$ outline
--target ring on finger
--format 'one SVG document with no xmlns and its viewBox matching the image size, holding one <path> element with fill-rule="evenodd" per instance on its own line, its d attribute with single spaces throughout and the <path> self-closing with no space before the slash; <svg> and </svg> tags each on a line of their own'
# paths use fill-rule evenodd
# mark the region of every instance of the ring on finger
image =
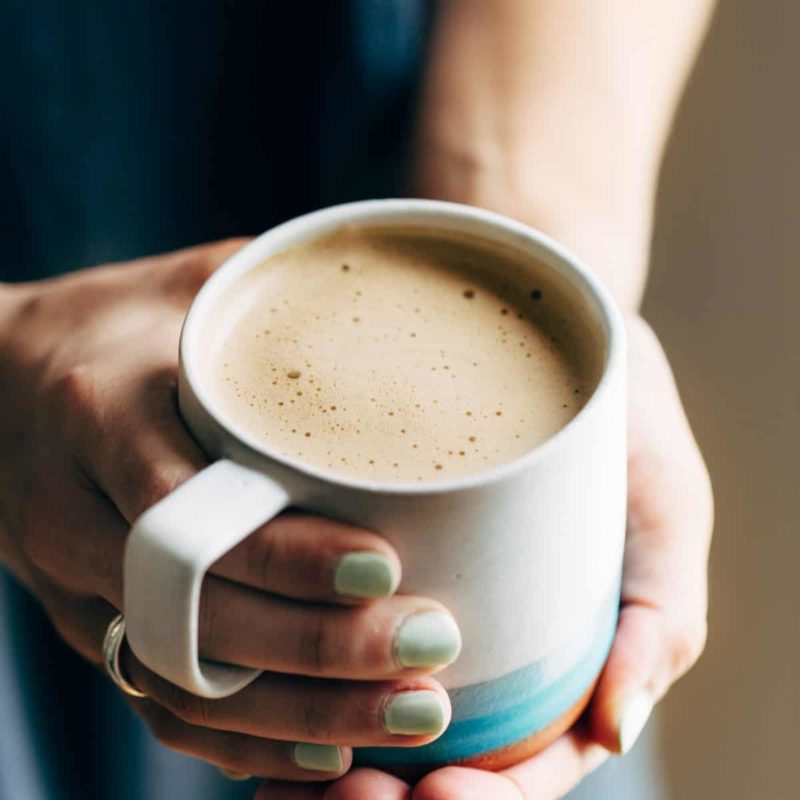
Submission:
<svg viewBox="0 0 800 800">
<path fill-rule="evenodd" d="M 148 696 L 136 688 L 133 684 L 123 673 L 120 662 L 120 653 L 125 635 L 125 618 L 123 614 L 118 614 L 107 627 L 104 637 L 102 647 L 103 661 L 108 675 L 116 685 L 124 694 L 136 698 L 143 698 Z"/>
</svg>

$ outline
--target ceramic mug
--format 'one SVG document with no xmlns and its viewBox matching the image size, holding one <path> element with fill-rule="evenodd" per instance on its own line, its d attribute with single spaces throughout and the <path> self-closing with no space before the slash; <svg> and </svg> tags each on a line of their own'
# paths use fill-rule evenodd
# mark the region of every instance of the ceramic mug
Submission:
<svg viewBox="0 0 800 800">
<path fill-rule="evenodd" d="M 179 406 L 187 427 L 214 463 L 143 514 L 133 527 L 127 543 L 124 567 L 124 604 L 130 646 L 144 665 L 194 694 L 215 699 L 239 691 L 260 674 L 255 670 L 198 660 L 198 616 L 201 581 L 209 566 L 261 525 L 290 506 L 380 532 L 395 546 L 404 568 L 400 592 L 436 598 L 452 612 L 462 632 L 463 647 L 458 660 L 437 676 L 451 695 L 453 713 L 449 727 L 437 741 L 417 748 L 360 748 L 355 761 L 391 769 L 425 769 L 453 761 L 497 769 L 535 753 L 569 727 L 585 707 L 608 652 L 616 629 L 626 510 L 625 377 L 624 330 L 618 310 L 596 278 L 560 245 L 529 227 L 487 211 L 461 205 L 421 200 L 378 200 L 348 204 L 318 211 L 278 226 L 251 242 L 222 265 L 201 289 L 187 314 L 180 341 Z M 222 413 L 208 391 L 203 371 L 204 335 L 219 298 L 231 284 L 274 254 L 346 225 L 388 228 L 394 226 L 468 236 L 516 250 L 568 291 L 575 309 L 592 333 L 601 364 L 598 385 L 582 410 L 558 433 L 520 458 L 474 475 L 419 485 L 371 481 L 327 471 L 282 454 L 255 440 Z"/>
</svg>

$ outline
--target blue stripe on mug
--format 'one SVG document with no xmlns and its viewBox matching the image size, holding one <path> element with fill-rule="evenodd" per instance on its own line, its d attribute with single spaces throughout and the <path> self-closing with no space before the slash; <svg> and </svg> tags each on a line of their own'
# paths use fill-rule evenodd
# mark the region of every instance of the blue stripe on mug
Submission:
<svg viewBox="0 0 800 800">
<path fill-rule="evenodd" d="M 596 635 L 587 648 L 573 643 L 537 662 L 494 680 L 449 691 L 453 707 L 453 720 L 443 735 L 433 743 L 415 748 L 357 748 L 354 753 L 357 765 L 381 767 L 446 763 L 495 751 L 530 737 L 564 714 L 577 703 L 598 675 L 605 662 L 615 635 L 618 615 L 618 594 L 616 590 L 604 604 L 597 618 Z"/>
</svg>

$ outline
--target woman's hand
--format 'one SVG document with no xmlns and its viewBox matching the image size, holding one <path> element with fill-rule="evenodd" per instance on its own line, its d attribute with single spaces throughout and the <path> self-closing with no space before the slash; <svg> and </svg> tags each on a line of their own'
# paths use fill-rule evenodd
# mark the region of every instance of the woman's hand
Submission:
<svg viewBox="0 0 800 800">
<path fill-rule="evenodd" d="M 122 604 L 122 549 L 130 525 L 142 512 L 205 466 L 204 458 L 180 420 L 175 400 L 179 328 L 192 297 L 209 274 L 244 242 L 229 241 L 121 265 L 87 270 L 51 281 L 0 288 L 0 558 L 39 599 L 64 640 L 97 665 L 104 631 Z M 157 677 L 126 651 L 124 666 L 129 677 L 149 698 L 130 702 L 163 743 L 234 772 L 281 779 L 312 781 L 343 774 L 351 764 L 351 745 L 415 746 L 432 740 L 446 727 L 451 712 L 446 692 L 429 676 L 457 656 L 461 638 L 447 610 L 425 598 L 392 596 L 400 580 L 400 560 L 386 541 L 373 533 L 302 515 L 284 515 L 261 528 L 214 566 L 202 586 L 199 644 L 202 657 L 263 669 L 265 673 L 245 690 L 221 701 L 197 698 Z"/>
<path fill-rule="evenodd" d="M 621 609 L 617 636 L 590 707 L 579 725 L 536 757 L 497 774 L 452 766 L 431 773 L 413 789 L 398 779 L 374 770 L 356 770 L 327 787 L 294 787 L 268 782 L 259 792 L 256 800 L 362 800 L 367 797 L 400 800 L 557 800 L 612 754 L 629 750 L 646 721 L 652 706 L 697 659 L 705 643 L 707 591 L 706 569 L 712 524 L 712 499 L 708 475 L 680 403 L 668 362 L 653 332 L 641 318 L 632 314 L 628 320 L 629 364 L 629 508 Z"/>
</svg>

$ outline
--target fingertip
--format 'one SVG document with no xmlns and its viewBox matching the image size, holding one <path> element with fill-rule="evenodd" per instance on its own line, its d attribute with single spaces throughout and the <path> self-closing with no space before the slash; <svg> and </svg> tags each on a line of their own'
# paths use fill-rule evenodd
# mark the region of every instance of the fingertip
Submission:
<svg viewBox="0 0 800 800">
<path fill-rule="evenodd" d="M 380 800 L 411 800 L 411 789 L 408 784 L 396 777 L 371 768 L 357 768 L 327 787 L 323 800 L 365 800 L 365 798 L 380 798 Z"/>
<path fill-rule="evenodd" d="M 402 565 L 399 556 L 394 548 L 385 538 L 374 532 L 330 522 L 332 534 L 339 538 L 338 548 L 339 555 L 335 563 L 333 577 L 334 590 L 338 594 L 349 599 L 366 601 L 391 597 L 396 593 L 402 579 Z"/>
<path fill-rule="evenodd" d="M 382 713 L 383 729 L 392 736 L 408 737 L 405 741 L 406 746 L 417 746 L 434 740 L 443 734 L 449 724 L 451 716 L 451 708 L 446 692 L 428 688 L 408 689 L 395 692 L 388 697 Z"/>
<path fill-rule="evenodd" d="M 393 547 L 378 534 L 323 518 L 297 513 L 288 513 L 279 516 L 262 526 L 243 542 L 221 557 L 212 567 L 211 571 L 227 579 L 289 598 L 346 605 L 365 604 L 394 595 L 401 581 L 402 569 L 399 558 Z"/>
<path fill-rule="evenodd" d="M 455 661 L 461 652 L 462 644 L 461 632 L 455 620 L 448 610 L 440 605 L 416 612 L 406 617 L 395 632 L 394 644 L 395 658 L 400 665 L 407 669 L 442 669 Z"/>
<path fill-rule="evenodd" d="M 620 716 L 618 744 L 620 754 L 625 755 L 631 750 L 645 727 L 654 708 L 654 700 L 649 691 L 641 690 L 628 698 L 622 708 L 622 712 Z"/>
<path fill-rule="evenodd" d="M 295 765 L 305 771 L 310 772 L 313 779 L 334 779 L 342 775 L 349 769 L 352 763 L 352 752 L 351 748 L 328 744 L 298 742 L 292 746 L 291 757 Z"/>
<path fill-rule="evenodd" d="M 348 552 L 337 560 L 334 570 L 333 581 L 334 591 L 344 597 L 360 600 L 387 598 L 395 593 L 400 581 L 400 573 L 399 560 L 391 558 L 384 554 L 369 550 Z"/>
</svg>

